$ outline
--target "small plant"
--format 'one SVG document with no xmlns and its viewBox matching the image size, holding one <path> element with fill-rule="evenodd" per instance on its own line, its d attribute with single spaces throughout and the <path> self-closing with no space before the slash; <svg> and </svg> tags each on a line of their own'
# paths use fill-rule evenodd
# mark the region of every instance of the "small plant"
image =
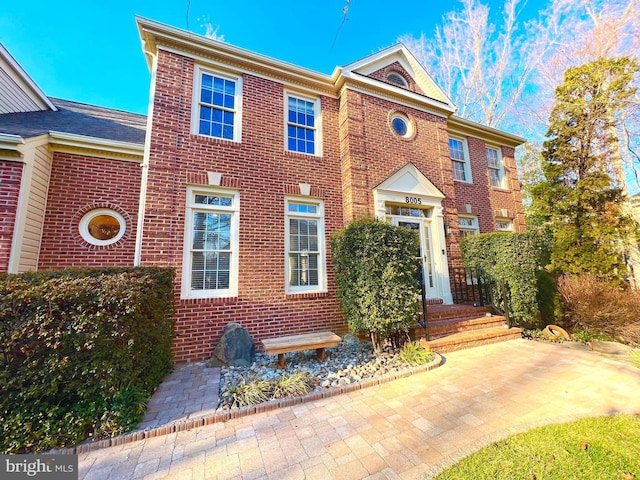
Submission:
<svg viewBox="0 0 640 480">
<path fill-rule="evenodd" d="M 253 379 L 248 382 L 243 379 L 239 384 L 229 389 L 225 394 L 226 396 L 230 396 L 232 400 L 230 402 L 232 407 L 241 407 L 249 405 L 256 404 L 268 401 L 271 397 L 274 383 L 263 379 Z"/>
<path fill-rule="evenodd" d="M 310 391 L 314 383 L 314 377 L 305 370 L 289 374 L 283 374 L 279 381 L 274 385 L 272 397 L 276 399 L 281 398 L 306 395 Z"/>
<path fill-rule="evenodd" d="M 587 343 L 592 340 L 597 338 L 597 334 L 591 331 L 584 329 L 585 330 L 580 330 L 574 331 L 571 335 L 574 340 L 583 343 Z"/>
<path fill-rule="evenodd" d="M 543 334 L 542 330 L 538 329 L 524 329 L 522 334 L 523 338 L 530 340 L 544 341 L 548 341 L 548 338 Z"/>
<path fill-rule="evenodd" d="M 631 355 L 631 360 L 633 364 L 634 365 L 639 368 L 640 368 L 640 348 L 636 348 L 632 350 Z"/>
<path fill-rule="evenodd" d="M 418 340 L 414 342 L 406 343 L 400 351 L 400 356 L 403 361 L 408 364 L 413 365 L 422 365 L 427 363 L 433 358 L 433 354 L 430 350 L 423 347 Z"/>
<path fill-rule="evenodd" d="M 585 330 L 578 330 L 572 333 L 571 335 L 574 340 L 584 343 L 587 343 L 593 340 L 599 340 L 606 341 L 613 340 L 613 338 L 609 336 L 598 333 L 591 330 Z"/>
<path fill-rule="evenodd" d="M 315 378 L 305 370 L 290 374 L 284 373 L 280 379 L 276 380 L 268 380 L 259 378 L 246 380 L 242 379 L 240 383 L 228 389 L 223 395 L 229 398 L 229 403 L 232 408 L 257 404 L 271 400 L 304 395 L 308 393 L 314 386 Z"/>
</svg>

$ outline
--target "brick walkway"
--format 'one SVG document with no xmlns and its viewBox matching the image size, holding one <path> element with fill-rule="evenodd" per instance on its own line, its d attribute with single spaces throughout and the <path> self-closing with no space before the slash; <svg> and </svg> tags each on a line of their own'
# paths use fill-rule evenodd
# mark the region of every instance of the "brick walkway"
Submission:
<svg viewBox="0 0 640 480">
<path fill-rule="evenodd" d="M 426 478 L 491 441 L 534 426 L 591 415 L 602 415 L 623 412 L 640 413 L 640 371 L 628 363 L 561 346 L 519 340 L 446 354 L 446 364 L 436 370 L 343 395 L 254 415 L 204 427 L 80 454 L 80 479 L 305 479 L 403 479 Z"/>
<path fill-rule="evenodd" d="M 171 423 L 214 413 L 218 405 L 218 396 L 220 377 L 220 368 L 207 368 L 203 362 L 198 363 L 179 365 L 163 382 L 154 393 L 149 402 L 147 412 L 143 420 L 138 426 L 137 430 L 151 429 Z"/>
</svg>

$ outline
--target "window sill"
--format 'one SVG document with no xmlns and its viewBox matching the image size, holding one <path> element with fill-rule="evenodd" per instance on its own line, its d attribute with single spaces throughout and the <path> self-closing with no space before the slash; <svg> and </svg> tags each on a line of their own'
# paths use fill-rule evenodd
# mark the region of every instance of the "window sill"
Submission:
<svg viewBox="0 0 640 480">
<path fill-rule="evenodd" d="M 290 292 L 292 291 L 284 293 L 287 299 L 296 300 L 319 298 L 328 297 L 328 291 L 310 291 Z"/>
<path fill-rule="evenodd" d="M 467 185 L 473 185 L 473 182 L 471 181 L 463 180 L 459 180 L 454 178 L 454 182 L 456 182 L 461 183 Z"/>
<path fill-rule="evenodd" d="M 509 193 L 510 193 L 510 190 L 506 188 L 502 187 L 497 187 L 491 186 L 491 189 L 494 191 Z"/>
<path fill-rule="evenodd" d="M 313 158 L 321 159 L 324 157 L 320 154 L 312 154 L 306 153 L 287 150 L 284 150 L 285 155 L 294 157 Z"/>
<path fill-rule="evenodd" d="M 203 143 L 214 144 L 236 147 L 236 148 L 241 146 L 241 140 L 233 140 L 216 137 L 209 136 L 191 132 L 189 139 Z"/>
<path fill-rule="evenodd" d="M 237 301 L 238 297 L 237 295 L 221 296 L 202 296 L 198 297 L 190 296 L 182 296 L 181 294 L 180 301 L 185 302 L 197 304 L 205 303 L 212 304 L 222 304 L 233 303 Z"/>
</svg>

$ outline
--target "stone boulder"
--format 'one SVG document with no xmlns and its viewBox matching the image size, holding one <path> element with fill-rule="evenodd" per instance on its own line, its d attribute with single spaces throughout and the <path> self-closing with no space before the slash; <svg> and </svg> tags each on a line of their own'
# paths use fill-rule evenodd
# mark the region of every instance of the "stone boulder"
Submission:
<svg viewBox="0 0 640 480">
<path fill-rule="evenodd" d="M 211 364 L 221 364 L 231 366 L 249 366 L 254 362 L 256 347 L 248 331 L 236 323 L 230 323 L 225 326 L 222 336 L 216 346 L 211 360 Z"/>
</svg>

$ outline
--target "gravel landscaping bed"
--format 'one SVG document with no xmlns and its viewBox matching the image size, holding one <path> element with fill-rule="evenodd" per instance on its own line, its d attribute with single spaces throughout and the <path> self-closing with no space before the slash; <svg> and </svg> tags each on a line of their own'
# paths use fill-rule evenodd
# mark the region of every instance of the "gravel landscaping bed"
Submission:
<svg viewBox="0 0 640 480">
<path fill-rule="evenodd" d="M 221 367 L 219 398 L 219 410 L 230 409 L 232 401 L 229 394 L 229 390 L 244 382 L 249 383 L 255 380 L 265 380 L 276 381 L 280 379 L 284 373 L 289 375 L 299 371 L 307 371 L 315 380 L 315 386 L 312 391 L 338 387 L 358 382 L 362 380 L 400 372 L 411 367 L 401 359 L 399 351 L 395 351 L 389 347 L 385 349 L 381 355 L 376 356 L 370 343 L 358 343 L 354 341 L 344 340 L 337 347 L 327 348 L 325 362 L 321 363 L 315 358 L 315 351 L 296 352 L 285 354 L 286 370 L 277 369 L 277 356 L 269 356 L 265 354 L 257 354 L 255 362 L 250 366 L 245 367 L 237 366 Z"/>
</svg>

